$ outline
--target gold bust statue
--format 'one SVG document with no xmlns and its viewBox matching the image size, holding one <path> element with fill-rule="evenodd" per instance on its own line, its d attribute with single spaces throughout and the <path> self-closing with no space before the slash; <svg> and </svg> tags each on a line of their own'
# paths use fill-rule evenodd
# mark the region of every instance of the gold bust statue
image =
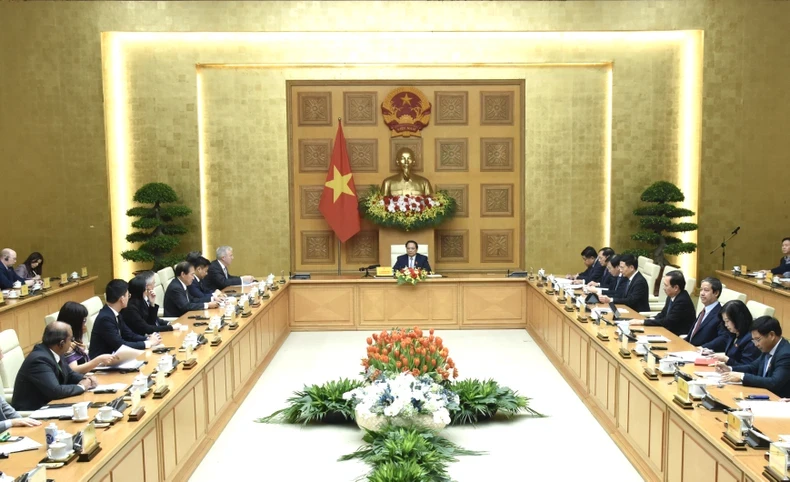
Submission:
<svg viewBox="0 0 790 482">
<path fill-rule="evenodd" d="M 396 196 L 409 195 L 413 196 L 422 195 L 431 195 L 433 192 L 430 182 L 425 178 L 415 173 L 410 172 L 412 167 L 415 162 L 415 156 L 413 151 L 408 148 L 402 148 L 397 151 L 395 159 L 396 164 L 400 172 L 385 179 L 382 184 L 381 190 L 384 196 Z"/>
</svg>

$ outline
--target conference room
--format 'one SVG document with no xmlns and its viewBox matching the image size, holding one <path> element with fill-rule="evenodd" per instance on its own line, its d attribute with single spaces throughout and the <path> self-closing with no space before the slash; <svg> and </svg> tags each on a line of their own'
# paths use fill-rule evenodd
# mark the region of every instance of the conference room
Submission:
<svg viewBox="0 0 790 482">
<path fill-rule="evenodd" d="M 790 366 L 790 216 L 781 180 L 787 164 L 790 95 L 783 80 L 790 75 L 790 3 L 773 1 L 665 2 L 581 0 L 498 2 L 0 2 L 0 106 L 6 229 L 0 241 L 0 472 L 9 480 L 101 481 L 240 480 L 519 480 L 529 478 L 670 481 L 788 480 Z M 368 456 L 381 443 L 398 444 L 405 436 L 425 441 L 411 458 Z M 583 441 L 584 450 L 566 450 L 567 441 Z"/>
</svg>

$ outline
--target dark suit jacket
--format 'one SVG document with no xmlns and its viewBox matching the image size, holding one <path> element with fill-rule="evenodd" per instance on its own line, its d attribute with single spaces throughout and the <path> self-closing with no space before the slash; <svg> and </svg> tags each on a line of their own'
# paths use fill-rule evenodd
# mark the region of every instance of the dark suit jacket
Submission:
<svg viewBox="0 0 790 482">
<path fill-rule="evenodd" d="M 779 266 L 770 271 L 774 274 L 782 275 L 785 273 L 790 272 L 790 264 L 786 263 L 784 257 L 782 257 L 779 262 Z"/>
<path fill-rule="evenodd" d="M 754 343 L 752 343 L 752 339 L 751 330 L 736 339 L 736 335 L 732 334 L 726 347 L 724 352 L 728 357 L 727 365 L 731 366 L 736 365 L 748 364 L 760 357 L 761 353 Z"/>
<path fill-rule="evenodd" d="M 768 353 L 764 353 L 758 358 L 749 364 L 737 365 L 732 366 L 732 371 L 744 373 L 743 384 L 745 386 L 763 388 L 769 390 L 778 396 L 784 398 L 790 397 L 790 343 L 782 337 L 764 377 L 763 372 Z"/>
<path fill-rule="evenodd" d="M 112 354 L 123 344 L 135 349 L 144 350 L 146 337 L 133 332 L 126 325 L 123 315 L 120 313 L 117 323 L 112 309 L 106 304 L 99 312 L 94 323 L 90 339 L 89 354 L 91 359 L 95 358 L 103 354 Z"/>
<path fill-rule="evenodd" d="M 204 303 L 192 298 L 184 288 L 180 280 L 176 277 L 169 285 L 165 293 L 164 306 L 164 315 L 167 317 L 179 317 L 189 311 L 204 310 Z"/>
<path fill-rule="evenodd" d="M 612 298 L 619 298 L 625 296 L 625 290 L 627 282 L 627 278 L 620 276 L 613 276 L 609 275 L 605 282 L 602 280 L 600 287 L 608 289 L 604 294 Z"/>
<path fill-rule="evenodd" d="M 415 256 L 415 263 L 414 261 L 415 268 L 420 268 L 424 269 L 428 271 L 432 271 L 427 256 L 417 253 Z M 408 267 L 409 262 L 407 253 L 398 257 L 394 266 L 393 267 L 393 271 L 397 271 L 402 269 Z"/>
<path fill-rule="evenodd" d="M 594 263 L 583 272 L 578 274 L 577 279 L 583 280 L 585 284 L 586 284 L 592 281 L 600 282 L 605 272 L 608 274 L 608 270 L 604 266 L 600 264 L 597 258 Z"/>
<path fill-rule="evenodd" d="M 9 289 L 13 287 L 13 283 L 17 281 L 24 284 L 25 283 L 25 279 L 21 277 L 11 268 L 4 265 L 0 262 L 0 288 L 5 289 Z"/>
<path fill-rule="evenodd" d="M 623 304 L 638 312 L 650 311 L 649 300 L 649 289 L 646 279 L 637 271 L 629 284 L 627 278 L 623 277 L 620 283 L 626 283 L 627 289 L 625 293 L 622 297 L 616 297 L 609 295 L 615 304 Z"/>
<path fill-rule="evenodd" d="M 695 346 L 700 346 L 711 349 L 716 352 L 724 352 L 731 334 L 725 327 L 721 317 L 721 304 L 716 302 L 710 312 L 703 319 L 696 334 L 692 339 L 691 334 L 694 329 L 699 313 L 696 314 L 694 322 L 688 332 L 686 341 Z"/>
<path fill-rule="evenodd" d="M 233 276 L 228 272 L 228 276 L 226 277 L 221 264 L 218 260 L 215 260 L 210 263 L 207 274 L 203 281 L 203 289 L 209 292 L 212 292 L 218 289 L 221 290 L 229 286 L 242 285 L 241 277 Z"/>
<path fill-rule="evenodd" d="M 202 302 L 210 302 L 212 298 L 212 292 L 206 292 L 203 287 L 202 281 L 195 277 L 194 278 L 192 284 L 188 286 L 188 290 L 192 298 L 198 299 Z"/>
<path fill-rule="evenodd" d="M 158 305 L 148 305 L 144 299 L 140 298 L 131 298 L 128 303 L 128 306 L 121 311 L 124 323 L 133 332 L 139 335 L 149 335 L 155 332 L 173 331 L 173 327 L 163 322 L 161 325 L 158 321 Z"/>
<path fill-rule="evenodd" d="M 668 297 L 662 310 L 654 319 L 645 319 L 644 326 L 662 326 L 678 336 L 689 333 L 696 320 L 696 313 L 694 305 L 687 291 L 682 290 L 673 301 Z"/>
<path fill-rule="evenodd" d="M 48 404 L 52 401 L 82 394 L 85 390 L 77 384 L 83 379 L 83 375 L 72 371 L 62 356 L 59 364 L 55 361 L 55 357 L 48 347 L 42 344 L 36 344 L 21 366 L 15 381 L 12 405 L 15 409 L 27 411 L 36 410 Z"/>
</svg>

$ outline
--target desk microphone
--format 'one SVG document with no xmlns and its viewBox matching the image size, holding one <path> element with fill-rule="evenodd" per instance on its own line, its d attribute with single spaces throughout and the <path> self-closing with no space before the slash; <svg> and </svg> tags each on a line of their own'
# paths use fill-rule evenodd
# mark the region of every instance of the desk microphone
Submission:
<svg viewBox="0 0 790 482">
<path fill-rule="evenodd" d="M 734 231 L 730 234 L 735 235 L 737 235 L 739 231 L 742 228 L 739 226 L 734 229 Z"/>
</svg>

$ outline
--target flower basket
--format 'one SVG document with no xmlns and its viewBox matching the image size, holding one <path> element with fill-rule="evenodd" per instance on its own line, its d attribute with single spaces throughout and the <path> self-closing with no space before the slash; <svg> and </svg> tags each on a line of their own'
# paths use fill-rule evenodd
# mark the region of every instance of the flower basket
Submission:
<svg viewBox="0 0 790 482">
<path fill-rule="evenodd" d="M 449 424 L 445 421 L 440 419 L 435 419 L 433 415 L 426 414 L 416 415 L 408 417 L 388 417 L 383 415 L 373 414 L 357 409 L 355 411 L 357 423 L 360 428 L 375 431 L 379 431 L 388 423 L 395 426 L 424 428 L 430 430 L 438 431 L 444 428 Z"/>
<path fill-rule="evenodd" d="M 379 188 L 374 187 L 367 193 L 360 197 L 359 210 L 363 217 L 380 226 L 409 231 L 435 227 L 454 217 L 456 210 L 456 200 L 445 191 L 439 191 L 431 195 L 423 196 L 413 196 L 409 195 L 397 196 L 383 196 Z"/>
<path fill-rule="evenodd" d="M 421 268 L 407 268 L 409 267 L 396 271 L 396 279 L 398 285 L 409 284 L 414 286 L 414 285 L 427 279 L 428 271 Z"/>
</svg>

